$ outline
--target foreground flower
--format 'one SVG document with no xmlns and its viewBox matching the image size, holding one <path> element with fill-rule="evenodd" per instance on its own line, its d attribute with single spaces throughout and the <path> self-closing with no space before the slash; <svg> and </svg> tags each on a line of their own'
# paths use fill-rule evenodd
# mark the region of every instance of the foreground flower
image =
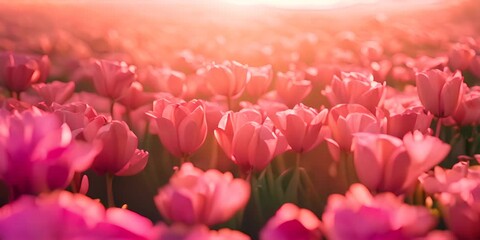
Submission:
<svg viewBox="0 0 480 240">
<path fill-rule="evenodd" d="M 73 139 L 72 133 L 70 129 L 66 124 L 62 124 L 55 115 L 41 112 L 37 109 L 33 109 L 18 113 L 11 114 L 0 109 L 0 177 L 9 187 L 14 198 L 21 194 L 36 194 L 57 189 L 62 189 L 66 187 L 72 179 L 75 172 L 81 172 L 87 170 L 90 166 L 95 156 L 98 152 L 98 146 L 79 141 Z"/>
<path fill-rule="evenodd" d="M 367 188 L 360 184 L 353 184 L 345 195 L 334 194 L 329 197 L 327 206 L 322 218 L 325 226 L 325 230 L 328 238 L 333 240 L 352 239 L 366 240 L 371 239 L 411 239 L 426 236 L 429 230 L 435 226 L 436 221 L 427 208 L 404 204 L 402 199 L 391 193 L 382 193 L 374 196 L 369 192 Z"/>
<path fill-rule="evenodd" d="M 312 240 L 321 239 L 320 228 L 320 221 L 310 210 L 298 208 L 296 205 L 289 203 L 285 203 L 267 223 L 260 233 L 260 240 L 289 240 L 293 239 L 300 240 Z"/>
<path fill-rule="evenodd" d="M 463 91 L 462 92 L 463 77 L 459 71 L 458 71 L 453 74 L 447 70 L 442 72 L 442 71 L 436 69 L 423 72 L 417 74 L 416 82 L 419 98 L 426 110 L 430 111 L 434 116 L 441 118 L 450 116 L 455 112 L 462 97 Z"/>
<path fill-rule="evenodd" d="M 217 231 L 213 230 L 209 230 L 205 225 L 196 225 L 192 226 L 181 224 L 174 224 L 169 227 L 164 224 L 158 224 L 155 228 L 155 234 L 153 234 L 153 239 L 164 240 L 248 240 L 251 238 L 246 235 L 240 232 L 224 228 Z"/>
<path fill-rule="evenodd" d="M 136 136 L 129 128 L 125 122 L 118 121 L 106 122 L 105 118 L 101 117 L 97 117 L 84 128 L 83 135 L 88 142 L 101 142 L 103 146 L 100 152 L 95 158 L 91 168 L 99 174 L 110 174 L 122 176 L 134 175 L 142 170 L 146 165 L 148 158 L 148 152 L 141 150 L 137 148 L 138 140 Z"/>
<path fill-rule="evenodd" d="M 361 183 L 372 191 L 381 192 L 389 191 L 398 194 L 403 193 L 409 189 L 423 172 L 428 170 L 443 160 L 450 150 L 450 146 L 436 138 L 431 136 L 425 136 L 419 132 L 406 134 L 404 141 L 395 137 L 383 134 L 361 133 L 355 134 L 353 147 L 354 151 L 354 162 L 357 175 Z M 420 147 L 425 154 L 420 156 L 414 151 L 419 151 Z M 412 138 L 417 139 L 412 142 Z"/>
<path fill-rule="evenodd" d="M 224 151 L 227 156 L 239 166 L 242 172 L 248 175 L 254 170 L 259 171 L 263 170 L 271 161 L 276 156 L 286 151 L 288 145 L 283 135 L 277 130 L 273 129 L 273 124 L 269 118 L 264 118 L 259 111 L 252 109 L 245 109 L 239 112 L 227 112 L 221 119 L 215 132 L 215 138 Z"/>
<path fill-rule="evenodd" d="M 172 176 L 168 184 L 160 189 L 154 200 L 159 211 L 164 217 L 173 222 L 178 222 L 190 225 L 199 224 L 212 225 L 224 222 L 232 217 L 239 210 L 245 207 L 250 195 L 250 185 L 245 181 L 241 179 L 234 179 L 231 173 L 222 173 L 215 169 L 212 169 L 205 172 L 195 167 L 190 163 L 184 163 L 181 167 L 179 171 Z"/>
<path fill-rule="evenodd" d="M 189 102 L 172 102 L 165 99 L 161 99 L 154 102 L 153 111 L 147 113 L 148 115 L 156 120 L 158 131 L 157 133 L 162 143 L 171 154 L 179 158 L 187 158 L 200 148 L 206 139 L 208 127 L 205 111 L 205 107 L 202 101 L 198 100 L 193 100 Z"/>
<path fill-rule="evenodd" d="M 138 239 L 149 239 L 152 232 L 152 223 L 147 219 L 135 213 L 128 210 L 116 208 L 105 209 L 100 202 L 91 199 L 83 195 L 63 191 L 54 193 L 47 195 L 42 195 L 36 198 L 32 196 L 25 196 L 13 203 L 6 205 L 0 209 L 0 238 L 5 240 L 28 239 Z"/>
<path fill-rule="evenodd" d="M 327 116 L 328 110 L 324 108 L 319 114 L 315 109 L 307 107 L 302 104 L 300 104 L 291 109 L 279 112 L 271 116 L 272 120 L 277 128 L 282 132 L 291 148 L 298 153 L 307 152 L 318 146 L 324 137 L 320 132 L 325 122 Z"/>
</svg>

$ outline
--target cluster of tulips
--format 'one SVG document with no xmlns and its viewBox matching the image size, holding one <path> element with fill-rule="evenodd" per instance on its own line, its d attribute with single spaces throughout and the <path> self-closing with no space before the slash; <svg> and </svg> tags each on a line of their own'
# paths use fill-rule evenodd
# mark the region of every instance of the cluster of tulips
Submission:
<svg viewBox="0 0 480 240">
<path fill-rule="evenodd" d="M 168 65 L 129 64 L 121 59 L 93 56 L 78 60 L 75 68 L 56 63 L 69 57 L 68 53 L 52 51 L 52 55 L 12 50 L 6 40 L 0 43 L 0 223 L 0 239 L 188 239 L 192 240 L 249 239 L 273 240 L 305 239 L 480 239 L 480 231 L 480 127 L 480 37 L 462 36 L 446 42 L 430 54 L 409 56 L 386 42 L 356 39 L 354 32 L 345 32 L 336 38 L 340 43 L 329 54 L 314 56 L 333 58 L 326 64 L 314 64 L 304 56 L 316 55 L 302 37 L 291 54 L 277 53 L 283 56 L 270 63 L 255 65 L 192 51 L 179 51 Z M 411 38 L 422 38 L 413 32 Z"/>
</svg>

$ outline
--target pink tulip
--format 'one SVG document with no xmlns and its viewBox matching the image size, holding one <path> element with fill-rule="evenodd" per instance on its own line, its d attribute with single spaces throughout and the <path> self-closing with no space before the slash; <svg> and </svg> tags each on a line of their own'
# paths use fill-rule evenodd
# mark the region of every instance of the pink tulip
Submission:
<svg viewBox="0 0 480 240">
<path fill-rule="evenodd" d="M 418 91 L 419 98 L 426 110 L 430 111 L 434 116 L 441 118 L 451 116 L 455 112 L 462 97 L 463 91 L 462 92 L 463 77 L 459 71 L 453 74 L 452 74 L 447 71 L 433 70 L 429 70 L 417 74 L 416 82 Z"/>
<path fill-rule="evenodd" d="M 166 92 L 171 94 L 176 97 L 182 97 L 187 90 L 186 83 L 187 79 L 186 75 L 182 72 L 177 71 L 167 68 L 156 68 L 150 67 L 146 69 L 140 81 L 145 85 L 145 87 L 151 91 L 158 92 Z"/>
<path fill-rule="evenodd" d="M 361 105 L 355 104 L 340 104 L 331 109 L 328 116 L 328 126 L 330 127 L 332 138 L 328 143 L 335 145 L 340 151 L 351 152 L 352 139 L 354 133 L 362 132 L 381 133 L 381 125 L 379 120 L 367 109 Z"/>
<path fill-rule="evenodd" d="M 234 61 L 226 62 L 222 64 L 212 64 L 207 70 L 205 78 L 207 86 L 214 95 L 218 95 L 226 97 L 232 99 L 238 98 L 243 92 L 247 83 L 250 79 L 250 72 L 246 66 Z"/>
<path fill-rule="evenodd" d="M 8 52 L 0 53 L 0 85 L 6 87 L 9 91 L 18 93 L 26 90 L 34 83 L 41 82 L 45 82 L 49 72 L 50 63 L 48 58 L 46 55 L 40 56 L 23 54 Z"/>
<path fill-rule="evenodd" d="M 91 167 L 93 170 L 99 174 L 105 174 L 107 173 L 122 176 L 134 175 L 141 171 L 146 166 L 148 158 L 148 152 L 143 150 L 137 149 L 138 139 L 125 122 L 117 121 L 107 122 L 104 117 L 98 117 L 84 127 L 83 134 L 84 138 L 90 142 L 101 142 L 103 146 L 100 152 L 95 158 Z"/>
<path fill-rule="evenodd" d="M 58 118 L 69 126 L 72 131 L 76 133 L 84 128 L 87 124 L 95 119 L 98 115 L 94 108 L 89 105 L 82 102 L 75 102 L 64 105 L 60 105 L 53 102 L 52 107 L 53 112 Z"/>
<path fill-rule="evenodd" d="M 480 78 L 480 55 L 475 55 L 477 56 L 474 56 L 470 63 L 469 70 L 478 78 Z"/>
<path fill-rule="evenodd" d="M 119 102 L 124 106 L 130 111 L 152 103 L 154 101 L 155 97 L 153 93 L 144 92 L 143 86 L 140 82 L 134 81 L 125 93 L 122 98 L 119 99 Z"/>
<path fill-rule="evenodd" d="M 456 123 L 462 126 L 469 125 L 474 125 L 480 123 L 480 87 L 476 86 L 469 88 L 467 86 L 463 86 L 464 93 L 462 98 L 459 103 L 459 105 L 455 112 L 452 116 Z"/>
<path fill-rule="evenodd" d="M 12 114 L 0 109 L 0 177 L 10 189 L 12 194 L 11 197 L 14 198 L 21 194 L 36 194 L 56 189 L 62 189 L 66 187 L 72 179 L 75 172 L 81 172 L 87 170 L 90 166 L 99 149 L 96 144 L 92 145 L 81 141 L 77 141 L 73 139 L 72 133 L 67 125 L 63 124 L 53 114 L 45 113 L 41 113 L 38 109 L 34 109 Z"/>
<path fill-rule="evenodd" d="M 158 209 L 163 216 L 173 222 L 178 222 L 190 225 L 199 224 L 214 225 L 225 221 L 231 218 L 236 212 L 245 207 L 250 195 L 250 185 L 245 181 L 241 179 L 234 179 L 232 174 L 228 172 L 222 173 L 215 169 L 212 169 L 205 172 L 200 169 L 196 168 L 190 163 L 184 163 L 179 170 L 170 179 L 168 184 L 160 189 L 154 200 Z"/>
<path fill-rule="evenodd" d="M 341 78 L 334 76 L 330 85 L 328 85 L 322 93 L 327 97 L 331 105 L 333 106 L 344 103 L 352 103 L 359 104 L 365 107 L 373 113 L 375 113 L 376 108 L 380 105 L 383 98 L 385 85 L 374 81 L 372 75 L 366 76 L 356 72 L 348 73 L 342 72 Z"/>
<path fill-rule="evenodd" d="M 150 239 L 153 230 L 151 221 L 129 210 L 115 208 L 111 208 L 106 211 L 99 201 L 93 200 L 83 195 L 63 191 L 54 193 L 47 195 L 42 195 L 36 198 L 32 196 L 25 196 L 14 202 L 0 208 L 0 239 L 7 239 L 110 239 Z"/>
<path fill-rule="evenodd" d="M 424 111 L 423 107 L 412 107 L 410 108 L 404 109 L 399 112 L 391 111 L 387 117 L 387 134 L 400 138 L 402 138 L 406 133 L 418 130 L 423 133 L 427 133 L 433 118 L 433 115 L 428 114 Z"/>
<path fill-rule="evenodd" d="M 314 240 L 321 239 L 320 228 L 320 221 L 310 210 L 298 208 L 296 205 L 289 203 L 285 203 L 267 223 L 260 232 L 260 239 L 263 240 Z"/>
<path fill-rule="evenodd" d="M 471 61 L 475 55 L 476 54 L 474 50 L 469 47 L 468 45 L 462 44 L 456 44 L 451 47 L 449 52 L 448 55 L 448 64 L 452 70 L 458 70 L 462 71 L 468 69 L 469 66 Z"/>
<path fill-rule="evenodd" d="M 321 133 L 321 130 L 324 124 L 328 113 L 328 109 L 323 109 L 319 114 L 315 109 L 307 107 L 302 104 L 300 104 L 291 109 L 279 112 L 270 116 L 277 129 L 279 129 L 285 137 L 292 150 L 300 153 L 309 151 L 318 146 L 324 137 Z"/>
<path fill-rule="evenodd" d="M 227 112 L 220 121 L 218 127 L 215 131 L 215 138 L 224 151 L 227 156 L 239 166 L 243 173 L 249 173 L 253 170 L 260 171 L 266 167 L 274 157 L 286 151 L 288 145 L 284 136 L 279 131 L 274 129 L 273 124 L 269 118 L 264 118 L 258 110 L 250 109 L 245 109 L 238 112 Z"/>
<path fill-rule="evenodd" d="M 312 89 L 312 84 L 310 81 L 302 79 L 305 77 L 301 74 L 293 72 L 288 72 L 286 73 L 278 73 L 277 76 L 275 88 L 277 94 L 281 99 L 287 106 L 292 107 L 299 103 L 309 95 Z"/>
<path fill-rule="evenodd" d="M 161 99 L 154 102 L 153 111 L 146 113 L 156 121 L 158 130 L 157 133 L 162 143 L 170 153 L 177 157 L 182 158 L 190 156 L 202 146 L 206 138 L 208 128 L 204 105 L 202 101 L 198 100 L 192 100 L 188 102 L 173 102 L 165 99 Z"/>
<path fill-rule="evenodd" d="M 136 79 L 135 67 L 129 66 L 124 62 L 120 62 L 105 60 L 96 60 L 93 65 L 94 69 L 93 74 L 93 81 L 95 88 L 96 92 L 100 95 L 107 97 L 111 99 L 116 100 L 122 97 L 126 92 L 130 86 Z"/>
<path fill-rule="evenodd" d="M 479 186 L 480 182 L 480 169 L 469 168 L 468 162 L 459 162 L 454 165 L 451 169 L 444 169 L 438 166 L 435 167 L 434 170 L 429 172 L 428 174 L 424 174 L 420 179 L 425 191 L 429 194 L 448 193 L 461 195 L 464 199 L 469 199 L 472 191 Z"/>
<path fill-rule="evenodd" d="M 159 223 L 155 228 L 154 233 L 154 239 L 169 240 L 251 240 L 248 236 L 240 232 L 224 228 L 217 231 L 213 230 L 209 230 L 205 225 L 196 225 L 192 226 L 180 224 L 174 224 L 169 227 L 162 223 Z"/>
<path fill-rule="evenodd" d="M 51 105 L 54 102 L 60 104 L 64 104 L 72 96 L 75 89 L 75 82 L 68 82 L 66 83 L 58 81 L 54 81 L 46 84 L 42 83 L 36 84 L 32 86 L 33 88 L 41 98 L 47 105 Z"/>
<path fill-rule="evenodd" d="M 430 151 L 430 158 L 422 158 L 424 157 L 413 158 L 413 154 L 409 153 L 404 143 L 401 139 L 388 135 L 383 134 L 361 133 L 355 134 L 353 147 L 354 151 L 354 163 L 358 178 L 362 184 L 372 191 L 381 192 L 389 191 L 398 194 L 403 193 L 410 189 L 420 175 L 442 161 L 446 156 L 450 150 L 450 146 L 439 141 L 434 141 L 430 135 L 414 143 L 410 142 L 410 137 L 412 133 L 407 134 L 405 137 L 410 148 L 414 144 L 423 146 L 424 151 Z M 419 131 L 412 134 L 415 135 L 422 135 Z"/>
<path fill-rule="evenodd" d="M 273 70 L 271 65 L 264 65 L 266 66 L 256 67 L 250 67 L 249 70 L 250 74 L 251 72 L 251 77 L 249 81 L 246 85 L 246 92 L 250 95 L 254 97 L 259 97 L 265 93 L 266 93 L 272 81 L 273 77 Z"/>
<path fill-rule="evenodd" d="M 436 223 L 435 219 L 430 213 L 428 209 L 420 206 L 412 206 L 405 204 L 401 198 L 391 193 L 382 193 L 374 196 L 369 192 L 367 188 L 360 184 L 353 184 L 345 195 L 334 194 L 329 196 L 327 205 L 324 213 L 322 217 L 328 239 L 337 240 L 357 239 L 361 240 L 376 239 L 413 239 L 426 236 L 429 230 L 433 228 Z"/>
</svg>

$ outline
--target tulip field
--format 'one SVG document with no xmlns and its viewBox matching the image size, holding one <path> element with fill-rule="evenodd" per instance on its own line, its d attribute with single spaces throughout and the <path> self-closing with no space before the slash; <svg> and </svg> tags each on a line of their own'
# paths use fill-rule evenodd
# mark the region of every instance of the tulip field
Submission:
<svg viewBox="0 0 480 240">
<path fill-rule="evenodd" d="M 480 239 L 480 2 L 476 0 L 386 1 L 371 0 L 287 1 L 178 0 L 102 1 L 38 0 L 0 1 L 0 240 L 44 239 L 263 240 L 393 240 Z"/>
</svg>

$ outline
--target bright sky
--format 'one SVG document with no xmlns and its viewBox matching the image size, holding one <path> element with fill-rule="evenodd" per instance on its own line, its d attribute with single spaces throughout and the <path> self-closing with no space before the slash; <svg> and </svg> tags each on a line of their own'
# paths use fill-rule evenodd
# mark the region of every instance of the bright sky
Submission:
<svg viewBox="0 0 480 240">
<path fill-rule="evenodd" d="M 274 6 L 279 7 L 315 7 L 324 8 L 346 6 L 354 4 L 366 4 L 378 2 L 378 0 L 225 0 L 228 2 L 245 5 L 253 5 L 258 4 Z"/>
</svg>

